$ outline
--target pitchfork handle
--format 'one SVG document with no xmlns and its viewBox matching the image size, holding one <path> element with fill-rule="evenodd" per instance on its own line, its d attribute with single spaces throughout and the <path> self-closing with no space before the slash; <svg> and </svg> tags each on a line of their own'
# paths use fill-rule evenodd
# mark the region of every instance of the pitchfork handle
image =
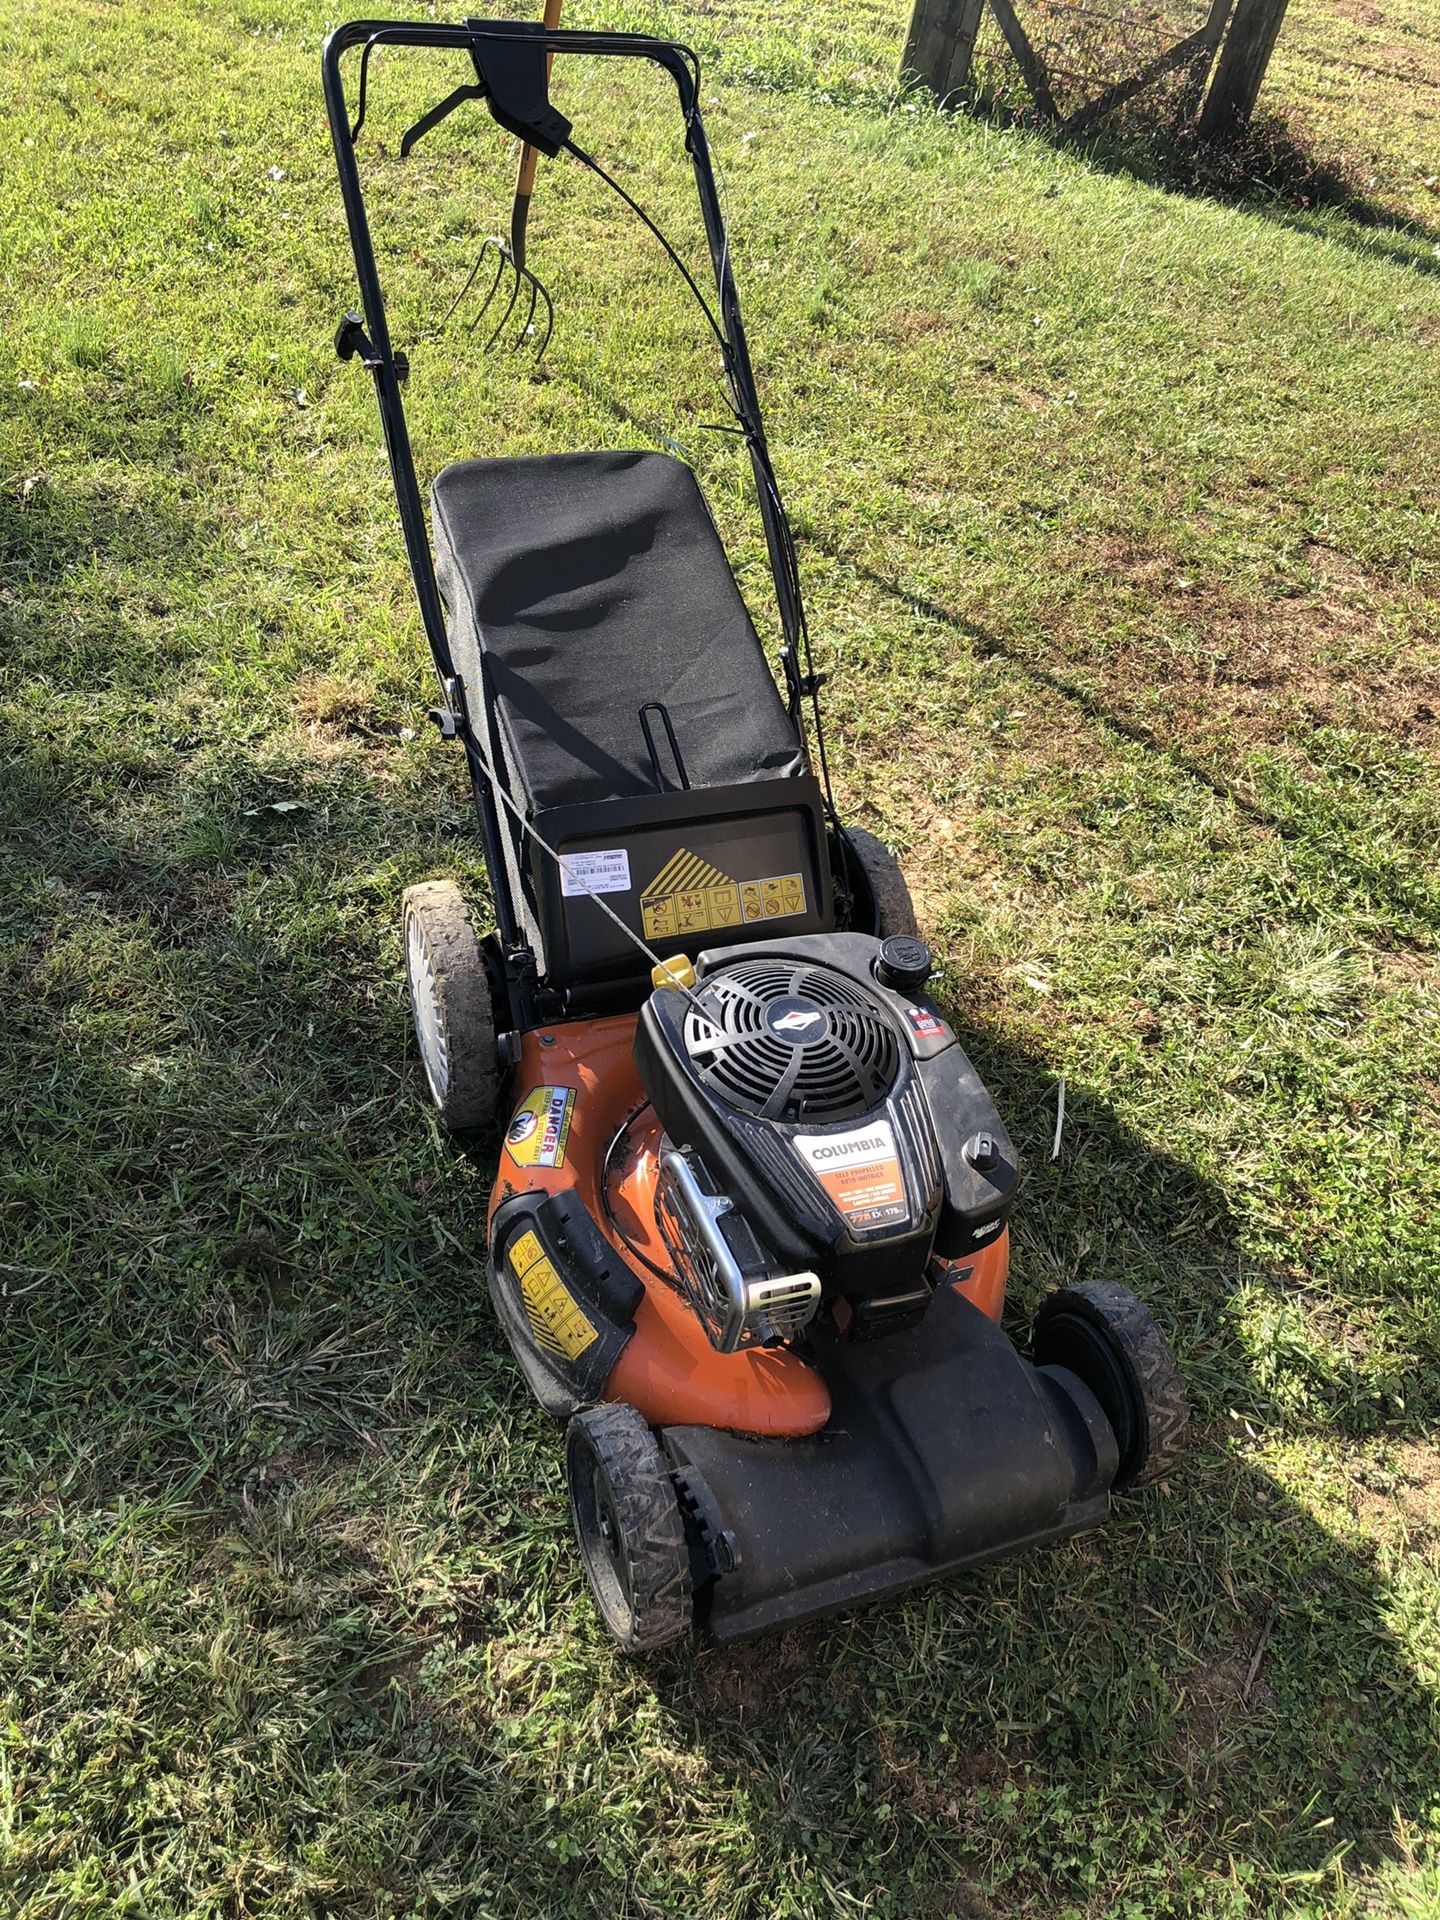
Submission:
<svg viewBox="0 0 1440 1920">
<path fill-rule="evenodd" d="M 517 266 L 524 267 L 528 212 L 537 170 L 538 152 L 534 146 L 524 142 L 519 158 L 511 225 L 511 252 Z M 564 0 L 544 0 L 543 25 L 547 31 L 555 31 L 559 25 Z M 553 53 L 547 56 L 547 77 L 553 66 Z"/>
</svg>

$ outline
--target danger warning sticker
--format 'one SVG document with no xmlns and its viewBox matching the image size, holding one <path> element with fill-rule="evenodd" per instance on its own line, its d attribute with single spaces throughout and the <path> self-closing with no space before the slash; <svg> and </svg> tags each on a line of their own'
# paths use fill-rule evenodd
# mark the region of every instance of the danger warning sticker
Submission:
<svg viewBox="0 0 1440 1920">
<path fill-rule="evenodd" d="M 796 873 L 739 881 L 682 847 L 644 889 L 641 898 L 642 923 L 647 939 L 662 939 L 802 915 L 809 911 L 803 874 Z"/>
<path fill-rule="evenodd" d="M 883 1119 L 849 1133 L 794 1137 L 794 1145 L 809 1164 L 830 1199 L 852 1228 L 863 1229 L 904 1221 L 908 1216 L 902 1172 L 892 1129 Z"/>
<path fill-rule="evenodd" d="M 507 1259 L 520 1285 L 528 1319 L 538 1346 L 555 1357 L 574 1360 L 597 1340 L 599 1334 L 564 1285 L 534 1232 L 526 1232 L 513 1243 Z"/>
<path fill-rule="evenodd" d="M 576 1094 L 573 1088 L 542 1085 L 529 1092 L 516 1110 L 506 1134 L 505 1150 L 515 1165 L 523 1167 L 560 1167 L 564 1164 Z"/>
</svg>

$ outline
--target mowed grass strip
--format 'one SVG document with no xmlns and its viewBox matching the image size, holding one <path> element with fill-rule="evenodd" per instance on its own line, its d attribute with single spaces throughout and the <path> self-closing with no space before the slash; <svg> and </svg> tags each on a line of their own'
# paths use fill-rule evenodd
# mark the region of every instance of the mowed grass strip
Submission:
<svg viewBox="0 0 1440 1920">
<path fill-rule="evenodd" d="M 324 15 L 304 6 L 62 3 L 0 18 L 0 363 L 3 1093 L 11 1150 L 0 1178 L 4 1461 L 0 1545 L 0 1884 L 15 1915 L 923 1916 L 1423 1914 L 1435 1911 L 1440 1582 L 1435 988 L 1440 437 L 1433 400 L 1440 293 L 1425 232 L 1167 193 L 1030 135 L 884 106 L 898 10 L 579 10 L 574 21 L 672 27 L 698 41 L 776 459 L 797 523 L 845 807 L 901 846 L 960 1021 L 1027 1155 L 1014 1284 L 1016 1332 L 1044 1289 L 1080 1275 L 1123 1279 L 1163 1315 L 1197 1405 L 1194 1461 L 1096 1538 L 745 1650 L 626 1667 L 605 1644 L 567 1541 L 556 1436 L 522 1392 L 485 1309 L 480 1265 L 491 1148 L 460 1154 L 427 1115 L 408 1040 L 395 909 L 408 880 L 448 871 L 486 898 L 459 766 L 423 723 L 430 690 L 365 378 L 328 346 L 354 291 L 317 88 Z M 560 306 L 545 375 L 432 328 L 505 205 L 505 144 L 487 122 L 458 115 L 401 167 L 397 134 L 463 72 L 382 56 L 366 157 L 423 472 L 474 453 L 674 441 L 701 469 L 753 603 L 763 606 L 763 555 L 701 331 L 654 246 L 578 169 L 543 168 L 531 249 Z M 693 252 L 699 233 L 660 83 L 582 67 L 556 79 L 564 110 Z"/>
</svg>

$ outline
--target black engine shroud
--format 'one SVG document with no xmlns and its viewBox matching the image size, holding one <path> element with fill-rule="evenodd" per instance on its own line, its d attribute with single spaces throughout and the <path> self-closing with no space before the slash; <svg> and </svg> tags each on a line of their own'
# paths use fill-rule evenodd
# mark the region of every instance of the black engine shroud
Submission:
<svg viewBox="0 0 1440 1920">
<path fill-rule="evenodd" d="M 814 1270 L 829 1298 L 878 1303 L 928 1290 L 932 1258 L 961 1263 L 1003 1232 L 1017 1181 L 1016 1154 L 988 1094 L 941 1012 L 923 992 L 899 992 L 877 978 L 880 941 L 847 932 L 710 949 L 698 958 L 695 995 L 707 1018 L 684 993 L 664 987 L 652 994 L 640 1016 L 634 1052 L 640 1076 L 672 1143 L 700 1161 L 715 1190 L 728 1196 L 777 1268 Z"/>
</svg>

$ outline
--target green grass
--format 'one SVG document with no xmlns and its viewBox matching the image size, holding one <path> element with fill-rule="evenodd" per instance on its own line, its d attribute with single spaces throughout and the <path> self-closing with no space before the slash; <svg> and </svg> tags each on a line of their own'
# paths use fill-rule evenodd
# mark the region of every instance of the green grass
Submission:
<svg viewBox="0 0 1440 1920">
<path fill-rule="evenodd" d="M 328 348 L 353 286 L 317 90 L 323 16 L 306 4 L 15 0 L 0 19 L 0 591 L 4 1168 L 0 1228 L 0 1908 L 16 1916 L 858 1917 L 1432 1915 L 1440 1911 L 1440 1351 L 1440 1038 L 1436 1025 L 1440 684 L 1440 282 L 1421 184 L 1392 202 L 1410 226 L 1169 193 L 1027 133 L 885 107 L 902 8 L 579 9 L 576 20 L 676 25 L 699 44 L 776 459 L 797 522 L 847 811 L 901 845 L 960 1020 L 1027 1156 L 1013 1283 L 1017 1330 L 1044 1289 L 1079 1274 L 1125 1279 L 1163 1315 L 1193 1392 L 1198 1434 L 1184 1477 L 1119 1514 L 1106 1534 L 748 1649 L 628 1667 L 605 1644 L 567 1541 L 557 1443 L 499 1347 L 480 1284 L 489 1155 L 460 1156 L 426 1113 L 407 1036 L 395 916 L 404 883 L 443 870 L 485 890 L 458 766 L 422 721 L 429 693 L 365 377 Z M 673 438 L 698 463 L 757 606 L 763 563 L 702 340 L 652 249 L 574 168 L 543 168 L 531 246 L 561 308 L 546 378 L 424 331 L 504 204 L 503 143 L 459 115 L 401 169 L 397 131 L 460 73 L 382 59 L 369 160 L 425 474 L 457 455 Z M 583 71 L 561 101 L 693 246 L 678 147 L 656 86 Z M 1314 0 L 1297 16 L 1317 54 L 1276 73 L 1291 124 L 1322 123 L 1349 32 Z M 1412 127 L 1420 93 L 1393 86 L 1393 126 Z M 1048 1158 L 1061 1077 L 1067 1131 Z"/>
</svg>

